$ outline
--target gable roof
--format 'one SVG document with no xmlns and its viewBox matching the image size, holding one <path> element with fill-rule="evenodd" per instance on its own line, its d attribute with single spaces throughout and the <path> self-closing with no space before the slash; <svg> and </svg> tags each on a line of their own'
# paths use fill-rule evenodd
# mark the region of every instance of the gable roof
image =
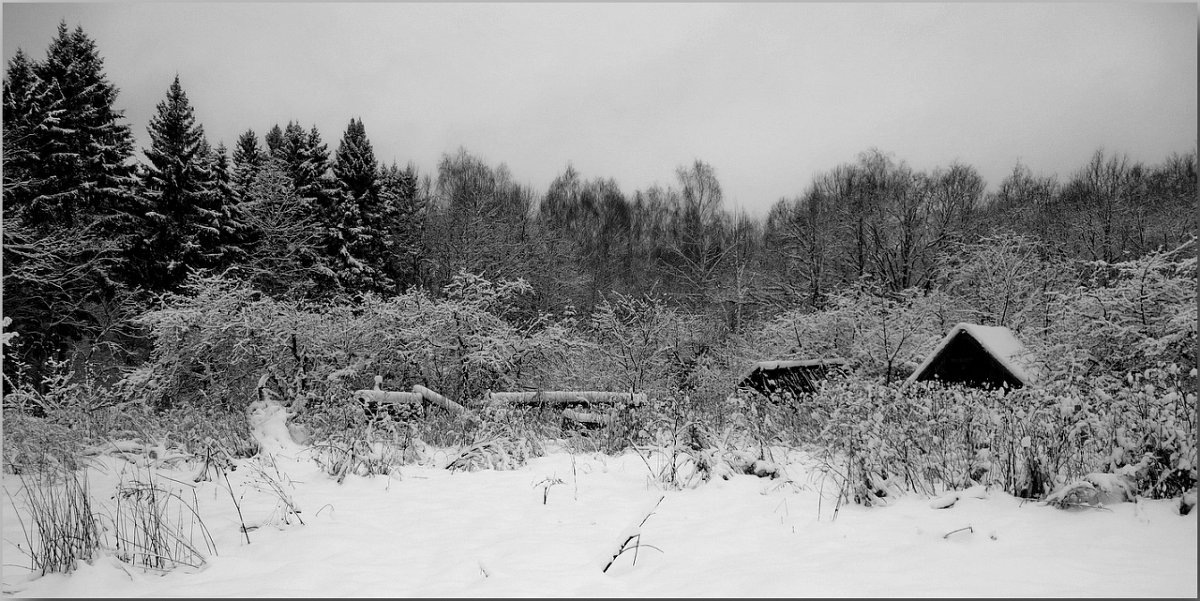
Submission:
<svg viewBox="0 0 1200 601">
<path fill-rule="evenodd" d="M 938 344 L 905 382 L 906 385 L 916 381 L 935 361 L 955 338 L 964 332 L 980 344 L 985 351 L 1026 387 L 1035 385 L 1037 373 L 1029 352 L 1007 327 L 997 326 L 984 326 L 964 322 L 956 325 Z"/>
</svg>

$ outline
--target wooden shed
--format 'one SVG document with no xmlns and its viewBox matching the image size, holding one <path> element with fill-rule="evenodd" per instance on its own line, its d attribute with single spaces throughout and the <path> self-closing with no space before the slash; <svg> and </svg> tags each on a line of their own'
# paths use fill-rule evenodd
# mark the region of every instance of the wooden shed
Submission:
<svg viewBox="0 0 1200 601">
<path fill-rule="evenodd" d="M 1036 382 L 1035 373 L 1030 354 L 1022 343 L 1006 327 L 959 323 L 945 336 L 907 380 L 906 384 L 919 381 L 934 381 L 959 384 L 980 388 L 1021 388 L 1031 386 Z"/>
<path fill-rule="evenodd" d="M 820 381 L 825 379 L 834 373 L 843 371 L 848 363 L 844 359 L 829 359 L 789 360 L 763 361 L 754 364 L 738 385 L 739 389 L 754 390 L 768 397 L 786 392 L 797 394 L 815 392 Z"/>
</svg>

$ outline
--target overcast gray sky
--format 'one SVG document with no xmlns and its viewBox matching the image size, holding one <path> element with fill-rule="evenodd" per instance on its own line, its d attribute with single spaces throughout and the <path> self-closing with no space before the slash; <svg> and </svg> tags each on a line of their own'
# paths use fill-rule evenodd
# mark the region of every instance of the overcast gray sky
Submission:
<svg viewBox="0 0 1200 601">
<path fill-rule="evenodd" d="M 992 188 L 1020 161 L 1039 173 L 1069 175 L 1101 147 L 1150 164 L 1195 147 L 1197 136 L 1197 5 L 1193 2 L 1157 3 L 973 3 L 446 3 L 171 3 L 3 4 L 3 55 L 7 62 L 18 46 L 40 60 L 61 18 L 95 38 L 139 145 L 147 144 L 146 124 L 177 72 L 212 143 L 232 143 L 248 127 L 263 135 L 274 123 L 316 125 L 333 151 L 351 117 L 361 117 L 381 161 L 412 162 L 428 174 L 443 154 L 462 146 L 493 164 L 507 163 L 516 179 L 543 191 L 569 161 L 586 177 L 614 177 L 627 192 L 673 181 L 675 167 L 699 158 L 715 167 L 729 204 L 761 215 L 776 199 L 801 193 L 815 174 L 854 160 L 859 152 L 875 146 L 918 169 L 931 169 L 957 160 L 976 166 Z"/>
</svg>

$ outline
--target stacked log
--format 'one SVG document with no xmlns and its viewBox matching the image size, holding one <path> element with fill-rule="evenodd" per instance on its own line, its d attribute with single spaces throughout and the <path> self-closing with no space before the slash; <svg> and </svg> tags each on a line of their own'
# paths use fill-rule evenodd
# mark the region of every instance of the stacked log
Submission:
<svg viewBox="0 0 1200 601">
<path fill-rule="evenodd" d="M 643 405 L 647 403 L 646 393 L 615 392 L 601 391 L 539 391 L 537 392 L 494 392 L 487 395 L 485 402 L 489 404 L 518 404 L 556 406 L 610 404 Z"/>
<path fill-rule="evenodd" d="M 354 400 L 364 404 L 377 403 L 416 405 L 421 403 L 423 399 L 421 394 L 414 392 L 387 391 L 375 389 L 376 390 L 358 390 L 354 392 Z"/>
<path fill-rule="evenodd" d="M 377 381 L 375 389 L 356 390 L 353 394 L 354 400 L 362 405 L 371 417 L 383 411 L 394 412 L 389 409 L 398 406 L 419 406 L 423 403 L 427 402 L 442 408 L 454 415 L 461 415 L 466 411 L 463 406 L 421 385 L 414 385 L 411 392 L 379 390 Z"/>
<path fill-rule="evenodd" d="M 563 410 L 563 417 L 583 426 L 592 428 L 599 427 L 611 424 L 614 418 L 611 414 L 581 411 L 569 408 Z"/>
</svg>

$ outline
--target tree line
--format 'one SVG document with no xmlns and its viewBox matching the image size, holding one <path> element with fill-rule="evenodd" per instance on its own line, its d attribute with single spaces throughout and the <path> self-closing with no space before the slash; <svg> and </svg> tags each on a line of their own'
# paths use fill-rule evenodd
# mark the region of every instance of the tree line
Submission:
<svg viewBox="0 0 1200 601">
<path fill-rule="evenodd" d="M 25 367 L 20 376 L 37 382 L 49 362 L 79 360 L 134 364 L 148 348 L 133 318 L 158 305 L 164 293 L 185 293 L 194 274 L 218 274 L 241 279 L 269 298 L 316 304 L 356 304 L 369 295 L 391 297 L 420 289 L 438 295 L 463 272 L 531 283 L 527 313 L 590 313 L 609 299 L 650 296 L 702 320 L 714 341 L 789 311 L 825 311 L 851 286 L 893 300 L 943 287 L 957 252 L 1005 231 L 1040 241 L 1038 253 L 1082 260 L 1116 262 L 1180 244 L 1195 235 L 1196 149 L 1151 166 L 1099 150 L 1076 172 L 1062 179 L 1018 164 L 991 193 L 977 169 L 961 162 L 923 172 L 876 148 L 816 176 L 802 193 L 777 201 L 763 219 L 727 209 L 716 168 L 701 160 L 677 168 L 672 182 L 625 194 L 613 178 L 583 176 L 568 164 L 544 192 L 518 182 L 504 164 L 494 165 L 464 149 L 443 156 L 430 174 L 377 159 L 362 119 L 352 118 L 333 149 L 315 127 L 292 121 L 242 133 L 230 148 L 209 142 L 178 75 L 173 78 L 147 127 L 151 144 L 138 161 L 131 127 L 115 107 L 118 90 L 105 74 L 100 51 L 82 29 L 62 22 L 41 61 L 18 50 L 6 67 L 3 91 L 3 271 L 4 313 L 19 336 L 5 351 L 5 360 Z"/>
</svg>

